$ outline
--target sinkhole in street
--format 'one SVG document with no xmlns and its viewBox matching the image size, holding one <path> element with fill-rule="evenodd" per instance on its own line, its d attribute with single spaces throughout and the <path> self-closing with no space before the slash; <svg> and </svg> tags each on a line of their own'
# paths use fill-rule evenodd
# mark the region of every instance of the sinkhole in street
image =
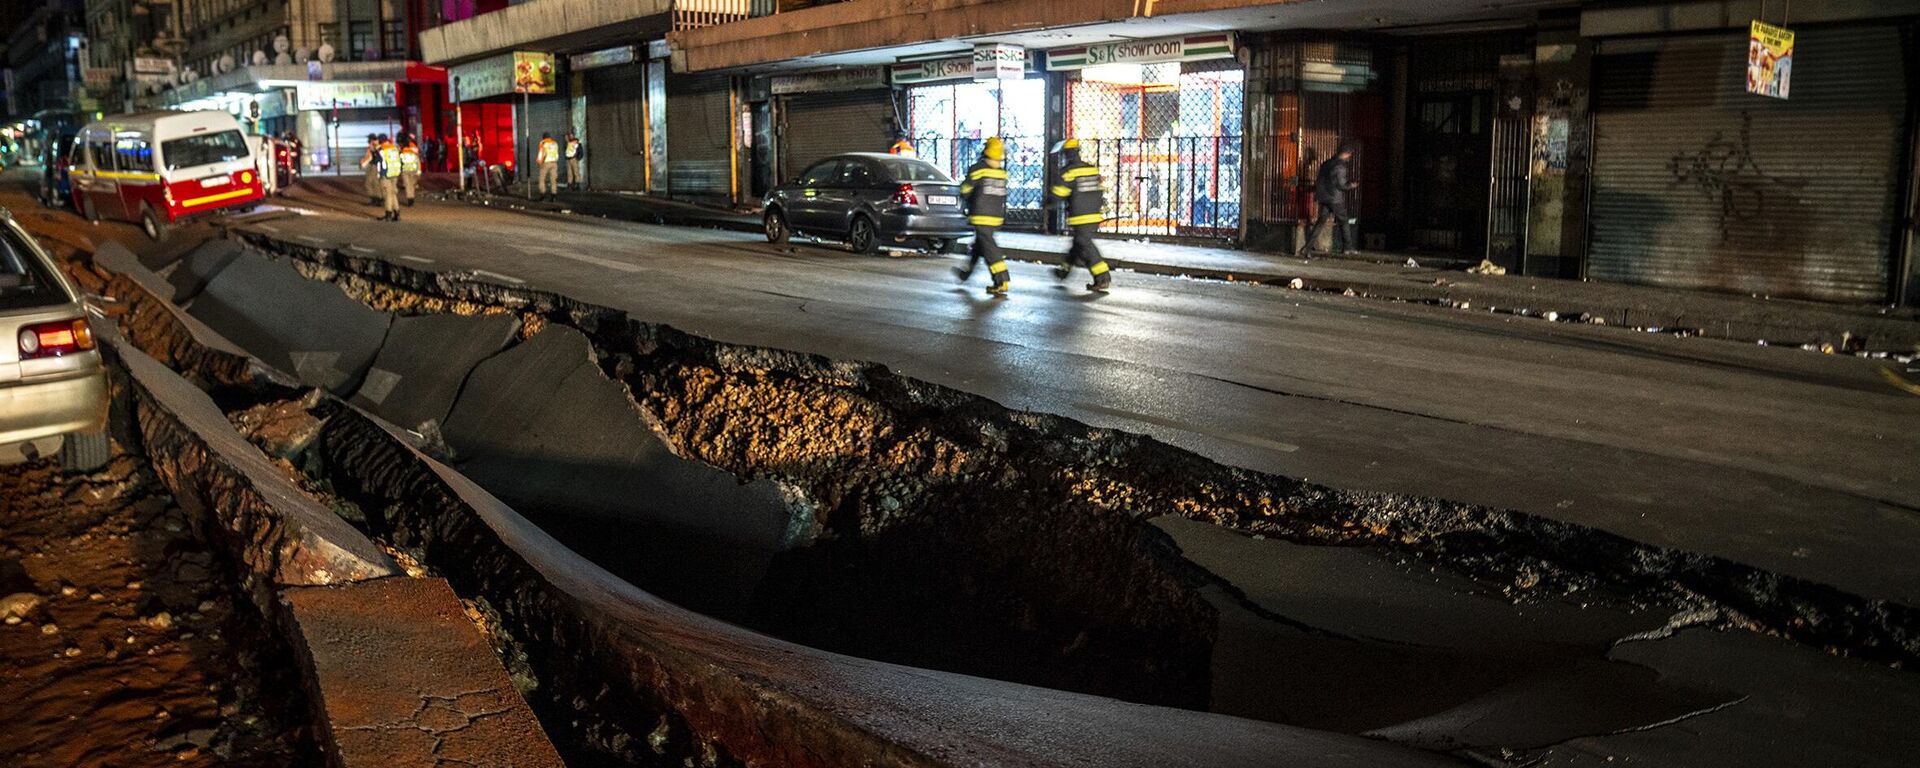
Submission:
<svg viewBox="0 0 1920 768">
<path fill-rule="evenodd" d="M 285 245 L 273 256 L 251 251 L 232 260 L 189 298 L 188 311 L 255 355 L 422 437 L 454 466 L 593 562 L 677 604 L 810 646 L 901 664 L 1392 739 L 1435 748 L 1520 747 L 1661 722 L 1725 703 L 1726 692 L 1683 688 L 1607 655 L 1615 641 L 1670 630 L 1675 615 L 1719 617 L 1711 603 L 1660 589 L 1669 562 L 1636 545 L 1541 521 L 1435 500 L 1343 492 L 1220 465 L 1145 437 L 1021 411 L 859 363 L 716 342 L 535 291 L 469 283 Z M 337 403 L 229 395 L 236 423 L 313 479 L 347 487 L 339 473 L 378 473 L 378 466 L 321 467 L 312 448 L 259 431 L 270 420 L 239 418 L 266 405 L 299 411 L 313 423 L 296 431 L 314 440 L 339 413 Z M 343 304 L 336 328 L 365 327 L 360 351 L 324 355 L 292 351 L 261 294 Z M 1463 734 L 1445 716 L 1464 707 L 1520 716 L 1576 700 L 1602 703 L 1573 716 L 1522 716 L 1512 732 Z M 380 537 L 385 514 L 346 495 L 341 509 Z M 1639 579 L 1609 582 L 1596 576 L 1600 560 L 1643 565 Z M 1586 554 L 1587 562 L 1550 557 L 1555 547 Z"/>
</svg>

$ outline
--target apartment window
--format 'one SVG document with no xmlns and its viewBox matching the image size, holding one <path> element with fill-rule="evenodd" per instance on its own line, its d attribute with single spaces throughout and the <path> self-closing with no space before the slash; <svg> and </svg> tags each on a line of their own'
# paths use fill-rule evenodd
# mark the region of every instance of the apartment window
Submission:
<svg viewBox="0 0 1920 768">
<path fill-rule="evenodd" d="M 375 36 L 374 22 L 350 21 L 349 31 L 348 50 L 345 57 L 349 60 L 375 60 L 379 59 L 378 41 Z"/>
<path fill-rule="evenodd" d="M 385 21 L 383 35 L 383 49 L 391 56 L 395 58 L 404 58 L 405 54 L 411 47 L 407 45 L 404 21 Z"/>
<path fill-rule="evenodd" d="M 319 42 L 333 46 L 338 54 L 344 54 L 341 41 L 339 24 L 335 22 L 317 24 L 317 30 Z"/>
</svg>

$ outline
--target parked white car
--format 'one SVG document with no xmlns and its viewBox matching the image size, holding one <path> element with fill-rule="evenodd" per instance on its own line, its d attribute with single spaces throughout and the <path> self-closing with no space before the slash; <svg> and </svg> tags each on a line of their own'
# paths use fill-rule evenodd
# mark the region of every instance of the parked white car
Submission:
<svg viewBox="0 0 1920 768">
<path fill-rule="evenodd" d="M 109 406 L 108 380 L 101 353 L 96 347 L 84 300 L 40 246 L 4 209 L 0 209 L 0 460 L 59 454 L 64 469 L 89 472 L 106 464 L 110 455 L 106 429 Z"/>
</svg>

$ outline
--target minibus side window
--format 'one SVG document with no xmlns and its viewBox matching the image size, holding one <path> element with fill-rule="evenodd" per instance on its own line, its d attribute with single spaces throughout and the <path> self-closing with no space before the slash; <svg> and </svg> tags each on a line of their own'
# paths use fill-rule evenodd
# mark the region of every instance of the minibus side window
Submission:
<svg viewBox="0 0 1920 768">
<path fill-rule="evenodd" d="M 96 170 L 105 172 L 114 170 L 113 154 L 108 136 L 104 134 L 94 134 L 89 136 L 88 145 L 90 159 Z"/>
<path fill-rule="evenodd" d="M 137 136 L 122 136 L 115 141 L 116 166 L 119 170 L 127 172 L 150 172 L 154 170 L 151 146 L 147 141 Z"/>
</svg>

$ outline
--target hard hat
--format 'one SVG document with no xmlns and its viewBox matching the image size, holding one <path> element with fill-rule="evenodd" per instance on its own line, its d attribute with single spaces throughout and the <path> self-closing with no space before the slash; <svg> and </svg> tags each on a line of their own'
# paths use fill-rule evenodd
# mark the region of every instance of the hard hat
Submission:
<svg viewBox="0 0 1920 768">
<path fill-rule="evenodd" d="M 994 160 L 1000 160 L 1004 159 L 1005 153 L 1002 140 L 998 137 L 990 137 L 986 140 L 982 153 L 984 157 Z"/>
<path fill-rule="evenodd" d="M 1077 150 L 1080 145 L 1077 139 L 1069 138 L 1054 145 L 1052 152 L 1056 154 L 1067 150 Z"/>
</svg>

